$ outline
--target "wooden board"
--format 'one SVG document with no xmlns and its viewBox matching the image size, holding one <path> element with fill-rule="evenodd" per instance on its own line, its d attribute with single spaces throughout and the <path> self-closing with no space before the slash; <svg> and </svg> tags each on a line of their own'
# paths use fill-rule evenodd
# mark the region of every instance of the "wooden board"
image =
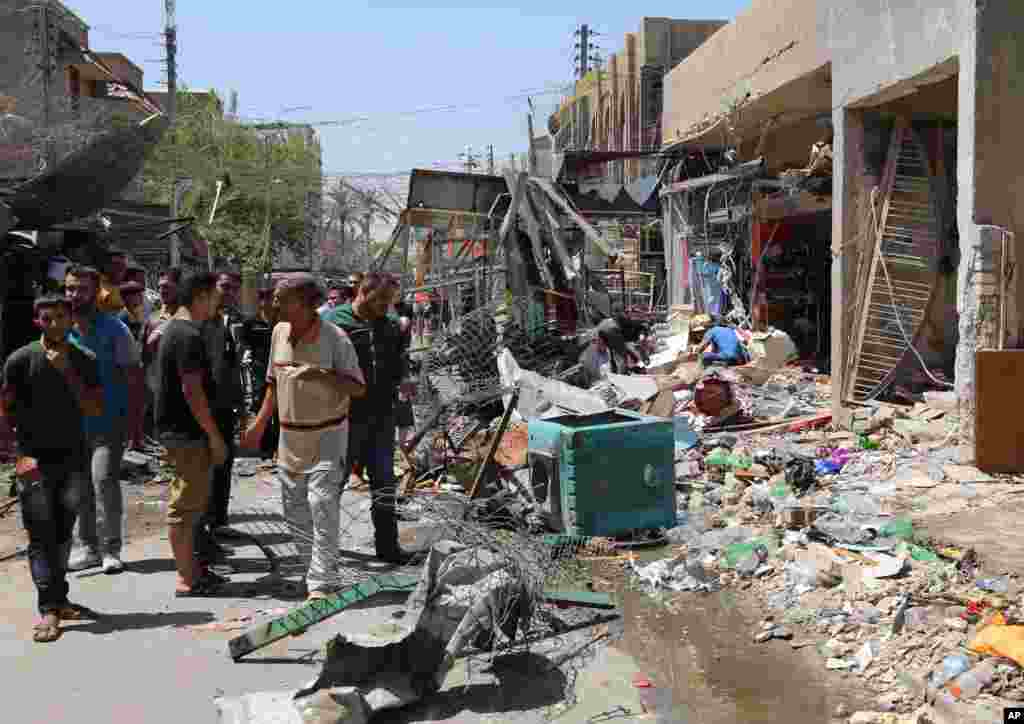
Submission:
<svg viewBox="0 0 1024 724">
<path fill-rule="evenodd" d="M 1024 417 L 1020 414 L 1024 406 L 1024 387 L 1019 383 L 1024 377 L 1024 350 L 981 350 L 976 353 L 975 382 L 976 401 L 975 420 L 975 463 L 978 469 L 988 473 L 1018 473 L 1024 471 L 1024 446 L 1021 441 L 1024 430 Z"/>
<path fill-rule="evenodd" d="M 882 203 L 876 235 L 866 257 L 853 299 L 855 328 L 844 378 L 844 399 L 860 402 L 873 398 L 890 383 L 912 344 L 916 344 L 940 286 L 931 262 L 938 256 L 941 244 L 934 188 L 943 181 L 933 176 L 927 150 L 905 118 L 899 118 L 894 128 L 880 189 Z"/>
<path fill-rule="evenodd" d="M 648 400 L 642 405 L 640 410 L 642 414 L 662 418 L 670 418 L 674 417 L 675 399 L 673 392 L 669 389 L 662 389 L 656 396 Z"/>
</svg>

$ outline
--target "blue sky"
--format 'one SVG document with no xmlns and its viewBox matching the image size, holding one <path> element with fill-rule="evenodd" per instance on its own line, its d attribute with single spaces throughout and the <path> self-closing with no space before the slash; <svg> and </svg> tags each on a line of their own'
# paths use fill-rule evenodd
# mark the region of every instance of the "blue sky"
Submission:
<svg viewBox="0 0 1024 724">
<path fill-rule="evenodd" d="M 479 154 L 491 143 L 499 160 L 526 150 L 526 95 L 572 82 L 574 29 L 584 21 L 602 34 L 598 39 L 604 56 L 622 49 L 624 32 L 638 30 L 641 15 L 696 19 L 733 18 L 750 0 L 651 0 L 642 3 L 522 0 L 514 7 L 499 2 L 486 9 L 475 3 L 450 0 L 433 5 L 393 0 L 362 2 L 358 0 L 249 0 L 177 0 L 180 78 L 193 88 L 237 89 L 242 118 L 316 122 L 343 121 L 344 125 L 320 127 L 327 174 L 406 171 L 410 168 L 456 163 L 468 144 Z M 122 52 L 143 67 L 148 89 L 163 81 L 161 34 L 163 0 L 70 0 L 66 2 L 91 26 L 90 41 L 94 50 Z M 540 121 L 558 101 L 557 93 L 533 97 Z M 310 107 L 283 114 L 281 109 Z"/>
</svg>

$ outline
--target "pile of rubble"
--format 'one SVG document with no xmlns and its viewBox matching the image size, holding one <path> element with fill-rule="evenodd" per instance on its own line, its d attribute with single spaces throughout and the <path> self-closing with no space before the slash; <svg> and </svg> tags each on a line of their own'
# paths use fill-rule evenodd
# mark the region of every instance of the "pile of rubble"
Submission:
<svg viewBox="0 0 1024 724">
<path fill-rule="evenodd" d="M 988 721 L 986 706 L 1000 722 L 1002 707 L 1024 699 L 1024 624 L 1024 602 L 1014 577 L 986 569 L 973 550 L 959 550 L 922 538 L 911 519 L 928 503 L 927 492 L 946 486 L 966 501 L 977 495 L 977 483 L 996 479 L 957 463 L 955 403 L 948 395 L 929 395 L 928 402 L 905 408 L 878 404 L 852 421 L 856 432 L 776 432 L 743 439 L 734 434 L 705 435 L 701 443 L 678 453 L 676 472 L 681 524 L 666 534 L 676 547 L 675 556 L 645 565 L 631 563 L 632 574 L 652 590 L 711 592 L 728 586 L 747 591 L 761 600 L 766 614 L 751 635 L 759 643 L 816 649 L 823 667 L 860 680 L 856 686 L 877 698 L 876 712 L 857 712 L 851 722 L 917 722 L 925 704 L 932 721 Z M 802 384 L 800 379 L 789 372 L 760 389 Z M 809 380 L 801 400 L 813 400 Z"/>
</svg>

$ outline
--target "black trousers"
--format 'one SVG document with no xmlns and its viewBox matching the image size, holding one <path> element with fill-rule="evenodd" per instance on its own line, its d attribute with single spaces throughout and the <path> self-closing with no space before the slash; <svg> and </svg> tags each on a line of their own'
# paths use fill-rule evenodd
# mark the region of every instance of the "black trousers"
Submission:
<svg viewBox="0 0 1024 724">
<path fill-rule="evenodd" d="M 343 469 L 347 473 L 356 459 L 364 466 L 370 478 L 371 502 L 371 518 L 374 528 L 375 547 L 377 555 L 383 557 L 395 555 L 400 552 L 396 507 L 397 503 L 397 483 L 394 473 L 394 463 L 396 422 L 393 414 L 365 419 L 350 419 L 348 458 Z M 343 478 L 343 485 L 348 479 L 346 474 Z"/>
<path fill-rule="evenodd" d="M 267 426 L 260 443 L 260 449 L 261 457 L 265 460 L 269 460 L 276 454 L 278 447 L 280 432 L 278 416 L 275 412 Z"/>
<path fill-rule="evenodd" d="M 91 484 L 84 452 L 57 462 L 38 462 L 42 479 L 29 483 L 18 481 L 17 486 L 23 524 L 29 538 L 28 555 L 30 571 L 38 596 L 38 611 L 43 614 L 55 611 L 68 603 L 67 564 L 82 487 Z"/>
<path fill-rule="evenodd" d="M 237 422 L 237 416 L 234 410 L 215 410 L 215 421 L 228 449 L 228 457 L 224 464 L 214 468 L 210 500 L 204 522 L 211 529 L 228 525 L 228 512 L 231 493 L 232 471 L 236 452 L 235 439 L 235 433 Z"/>
</svg>

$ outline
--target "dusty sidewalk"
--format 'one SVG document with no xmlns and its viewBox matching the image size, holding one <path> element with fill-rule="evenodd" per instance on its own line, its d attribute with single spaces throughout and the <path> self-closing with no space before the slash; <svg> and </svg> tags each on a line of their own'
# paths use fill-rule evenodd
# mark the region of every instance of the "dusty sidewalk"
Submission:
<svg viewBox="0 0 1024 724">
<path fill-rule="evenodd" d="M 402 601 L 377 599 L 319 624 L 303 635 L 279 642 L 235 664 L 226 656 L 226 642 L 256 620 L 294 605 L 265 584 L 266 560 L 256 547 L 237 547 L 231 560 L 234 597 L 207 599 L 173 599 L 174 574 L 157 504 L 128 508 L 130 534 L 125 547 L 126 572 L 115 577 L 92 571 L 71 576 L 71 598 L 104 614 L 98 623 L 67 624 L 63 637 L 53 645 L 31 643 L 35 596 L 24 558 L 0 563 L 0 648 L 5 662 L 5 720 L 26 724 L 62 721 L 129 721 L 162 724 L 217 721 L 214 698 L 260 691 L 294 690 L 316 676 L 324 643 L 340 631 L 360 631 L 389 622 Z M 598 645 L 566 669 L 571 679 L 537 675 L 544 645 L 536 646 L 536 654 L 499 657 L 492 671 L 473 670 L 468 677 L 465 665 L 454 669 L 442 694 L 409 710 L 380 716 L 379 722 L 450 722 L 557 721 L 580 724 L 611 710 L 641 713 L 634 660 L 614 647 Z M 277 491 L 260 476 L 237 479 L 232 509 L 243 513 L 232 523 L 241 529 L 255 526 L 277 554 L 288 556 L 287 532 L 252 513 L 277 508 Z M 371 536 L 367 519 L 362 526 L 349 526 L 354 538 L 342 542 L 346 548 L 360 547 Z M 20 526 L 10 526 L 10 515 L 2 544 L 11 549 L 25 545 Z M 379 566 L 357 555 L 355 566 L 369 576 Z M 366 498 L 348 494 L 345 509 L 361 510 Z M 576 706 L 563 705 L 565 690 L 576 692 Z M 595 634 L 588 628 L 574 638 L 580 644 Z"/>
</svg>

